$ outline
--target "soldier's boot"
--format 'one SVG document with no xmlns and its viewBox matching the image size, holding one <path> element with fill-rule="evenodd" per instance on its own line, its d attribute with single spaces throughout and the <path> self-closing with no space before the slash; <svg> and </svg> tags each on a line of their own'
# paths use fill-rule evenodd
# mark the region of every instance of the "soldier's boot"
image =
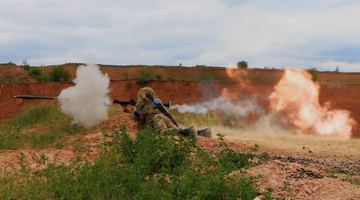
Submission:
<svg viewBox="0 0 360 200">
<path fill-rule="evenodd" d="M 191 126 L 188 128 L 181 129 L 177 132 L 181 135 L 184 136 L 193 136 L 195 135 L 195 131 L 193 127 Z"/>
<path fill-rule="evenodd" d="M 211 137 L 211 129 L 210 128 L 207 128 L 199 130 L 198 129 L 197 134 L 198 136 L 207 137 Z"/>
</svg>

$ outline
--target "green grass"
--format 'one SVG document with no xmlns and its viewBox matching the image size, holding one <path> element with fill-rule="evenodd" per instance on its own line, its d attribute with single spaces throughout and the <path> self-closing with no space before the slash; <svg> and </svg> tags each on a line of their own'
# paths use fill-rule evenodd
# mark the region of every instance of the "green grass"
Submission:
<svg viewBox="0 0 360 200">
<path fill-rule="evenodd" d="M 347 175 L 346 180 L 352 184 L 355 185 L 360 185 L 360 178 L 352 175 Z"/>
<path fill-rule="evenodd" d="M 170 112 L 171 114 L 178 123 L 179 124 L 181 124 L 185 126 L 193 125 L 202 126 L 217 125 L 219 124 L 217 119 L 214 113 L 201 114 L 189 113 L 182 113 L 178 112 L 175 110 L 170 110 Z"/>
<path fill-rule="evenodd" d="M 14 149 L 29 145 L 34 148 L 44 148 L 56 143 L 57 142 L 64 139 L 64 136 L 83 132 L 84 129 L 76 125 L 71 125 L 71 119 L 60 111 L 57 105 L 53 104 L 42 104 L 34 106 L 23 112 L 18 114 L 11 119 L 4 122 L 0 125 L 0 149 Z"/>
<path fill-rule="evenodd" d="M 148 127 L 138 132 L 136 139 L 131 139 L 124 128 L 109 134 L 112 140 L 104 144 L 102 156 L 92 164 L 79 158 L 67 165 L 45 165 L 45 169 L 34 172 L 28 169 L 24 161 L 24 156 L 20 156 L 21 169 L 19 173 L 0 178 L 0 199 L 151 199 L 234 199 L 253 200 L 257 194 L 257 189 L 252 178 L 247 178 L 241 174 L 228 176 L 232 172 L 250 166 L 250 161 L 240 153 L 233 152 L 225 145 L 222 153 L 213 155 L 201 149 L 192 137 L 179 137 L 175 133 L 167 135 L 158 134 L 156 130 Z M 47 159 L 42 157 L 39 163 L 43 163 Z M 232 165 L 235 163 L 244 163 L 237 165 Z"/>
</svg>

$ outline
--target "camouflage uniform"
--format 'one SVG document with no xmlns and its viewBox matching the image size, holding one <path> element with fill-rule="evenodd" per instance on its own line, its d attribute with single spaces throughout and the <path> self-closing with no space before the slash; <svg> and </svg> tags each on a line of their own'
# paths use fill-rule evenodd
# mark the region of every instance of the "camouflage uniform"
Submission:
<svg viewBox="0 0 360 200">
<path fill-rule="evenodd" d="M 171 131 L 177 131 L 180 129 L 174 125 L 171 121 L 171 120 L 163 114 L 162 114 L 160 110 L 158 110 L 151 100 L 146 97 L 146 94 L 149 94 L 155 97 L 155 92 L 152 88 L 148 87 L 143 87 L 138 93 L 136 101 L 136 110 L 140 115 L 140 120 L 142 123 L 151 124 L 161 132 L 159 133 L 165 133 Z"/>
<path fill-rule="evenodd" d="M 166 116 L 156 107 L 150 99 L 146 97 L 146 94 L 149 94 L 155 98 L 156 98 L 155 92 L 152 88 L 148 87 L 143 87 L 145 88 L 140 89 L 137 95 L 135 107 L 140 116 L 140 121 L 145 124 L 151 124 L 161 132 L 159 133 L 166 133 L 175 131 L 182 135 L 186 136 L 191 135 L 196 135 L 195 131 L 192 127 L 186 128 L 182 128 L 178 127 Z M 197 131 L 197 135 L 199 135 L 207 137 L 211 137 L 211 129 L 205 129 Z M 162 102 L 158 99 L 157 99 L 160 103 Z"/>
</svg>

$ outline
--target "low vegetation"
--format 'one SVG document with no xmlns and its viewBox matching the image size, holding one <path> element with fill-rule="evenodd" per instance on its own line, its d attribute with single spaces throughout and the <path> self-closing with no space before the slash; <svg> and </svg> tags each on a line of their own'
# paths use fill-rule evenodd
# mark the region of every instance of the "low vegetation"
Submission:
<svg viewBox="0 0 360 200">
<path fill-rule="evenodd" d="M 66 135 L 70 135 L 83 132 L 84 129 L 76 125 L 71 125 L 71 119 L 60 111 L 59 107 L 55 104 L 43 104 L 34 106 L 25 111 L 2 123 L 0 127 L 0 149 L 14 149 L 25 146 L 30 146 L 34 148 L 43 148 L 51 146 L 61 146 L 62 141 Z"/>
<path fill-rule="evenodd" d="M 237 64 L 237 67 L 240 69 L 247 69 L 248 67 L 248 63 L 246 61 L 242 60 L 243 61 L 239 61 Z"/>
<path fill-rule="evenodd" d="M 33 78 L 39 82 L 48 82 L 50 81 L 55 82 L 59 82 L 70 81 L 71 79 L 71 77 L 68 71 L 61 67 L 63 66 L 53 67 L 49 74 L 44 74 L 40 67 L 30 67 L 30 69 L 28 71 L 28 75 Z"/>
<path fill-rule="evenodd" d="M 139 75 L 137 76 L 136 80 L 139 85 L 144 85 L 148 84 L 152 79 L 153 81 L 154 74 L 153 76 L 153 72 L 149 69 L 144 70 L 140 71 Z"/>
<path fill-rule="evenodd" d="M 318 72 L 316 68 L 310 68 L 306 70 L 311 76 L 313 81 L 316 82 L 318 79 Z"/>
<path fill-rule="evenodd" d="M 185 126 L 194 125 L 201 126 L 218 125 L 217 119 L 214 113 L 201 114 L 191 113 L 181 113 L 175 110 L 171 110 L 171 115 L 175 118 L 178 123 L 183 125 Z"/>
<path fill-rule="evenodd" d="M 243 154 L 235 152 L 223 145 L 223 151 L 217 155 L 213 155 L 201 149 L 191 137 L 179 137 L 175 134 L 164 135 L 158 134 L 156 130 L 148 127 L 138 132 L 135 140 L 131 140 L 125 128 L 106 135 L 112 139 L 103 145 L 103 154 L 94 164 L 78 158 L 68 165 L 60 165 L 46 164 L 46 157 L 42 156 L 38 163 L 45 166 L 43 170 L 32 172 L 25 163 L 25 157 L 20 155 L 21 172 L 0 179 L 0 199 L 6 199 L 234 199 L 253 200 L 257 194 L 257 189 L 254 184 L 255 179 L 246 177 L 241 173 L 229 176 L 230 173 L 252 166 L 250 159 L 253 155 L 249 153 Z"/>
<path fill-rule="evenodd" d="M 28 75 L 33 78 L 39 82 L 47 82 L 49 81 L 49 77 L 41 71 L 41 69 L 37 67 L 33 67 L 28 70 Z"/>
<path fill-rule="evenodd" d="M 50 81 L 57 82 L 59 82 L 70 81 L 71 79 L 69 72 L 65 70 L 62 66 L 57 66 L 59 67 L 54 67 L 51 71 L 49 75 L 49 77 Z"/>
<path fill-rule="evenodd" d="M 30 68 L 30 66 L 27 60 L 23 60 L 22 63 L 21 67 L 25 70 L 29 70 Z"/>
</svg>

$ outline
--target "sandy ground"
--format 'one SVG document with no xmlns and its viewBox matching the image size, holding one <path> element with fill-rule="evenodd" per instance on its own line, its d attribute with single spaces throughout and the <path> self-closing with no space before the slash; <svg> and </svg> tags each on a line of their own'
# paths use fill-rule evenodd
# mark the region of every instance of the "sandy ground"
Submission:
<svg viewBox="0 0 360 200">
<path fill-rule="evenodd" d="M 360 160 L 360 139 L 347 139 L 309 135 L 305 135 L 278 129 L 273 130 L 270 128 L 266 129 L 246 128 L 240 129 L 226 128 L 218 126 L 219 127 L 211 127 L 215 132 L 224 134 L 226 139 L 230 141 L 242 143 L 251 146 L 258 144 L 261 148 L 265 150 L 278 151 L 284 153 L 294 154 L 298 155 L 318 157 L 329 157 L 356 160 Z"/>
<path fill-rule="evenodd" d="M 212 127 L 213 131 L 224 134 L 227 141 L 243 148 L 238 148 L 240 151 L 246 147 L 250 148 L 256 145 L 259 147 L 259 152 L 268 152 L 270 160 L 246 171 L 250 176 L 259 176 L 258 185 L 261 191 L 265 191 L 269 187 L 273 188 L 275 197 L 289 199 L 360 199 L 360 185 L 350 183 L 349 179 L 360 179 L 360 139 L 343 140 L 338 138 L 331 138 L 308 135 L 300 135 L 282 130 L 272 130 L 271 128 L 260 130 L 253 127 L 251 128 L 235 129 L 220 127 Z"/>
</svg>

